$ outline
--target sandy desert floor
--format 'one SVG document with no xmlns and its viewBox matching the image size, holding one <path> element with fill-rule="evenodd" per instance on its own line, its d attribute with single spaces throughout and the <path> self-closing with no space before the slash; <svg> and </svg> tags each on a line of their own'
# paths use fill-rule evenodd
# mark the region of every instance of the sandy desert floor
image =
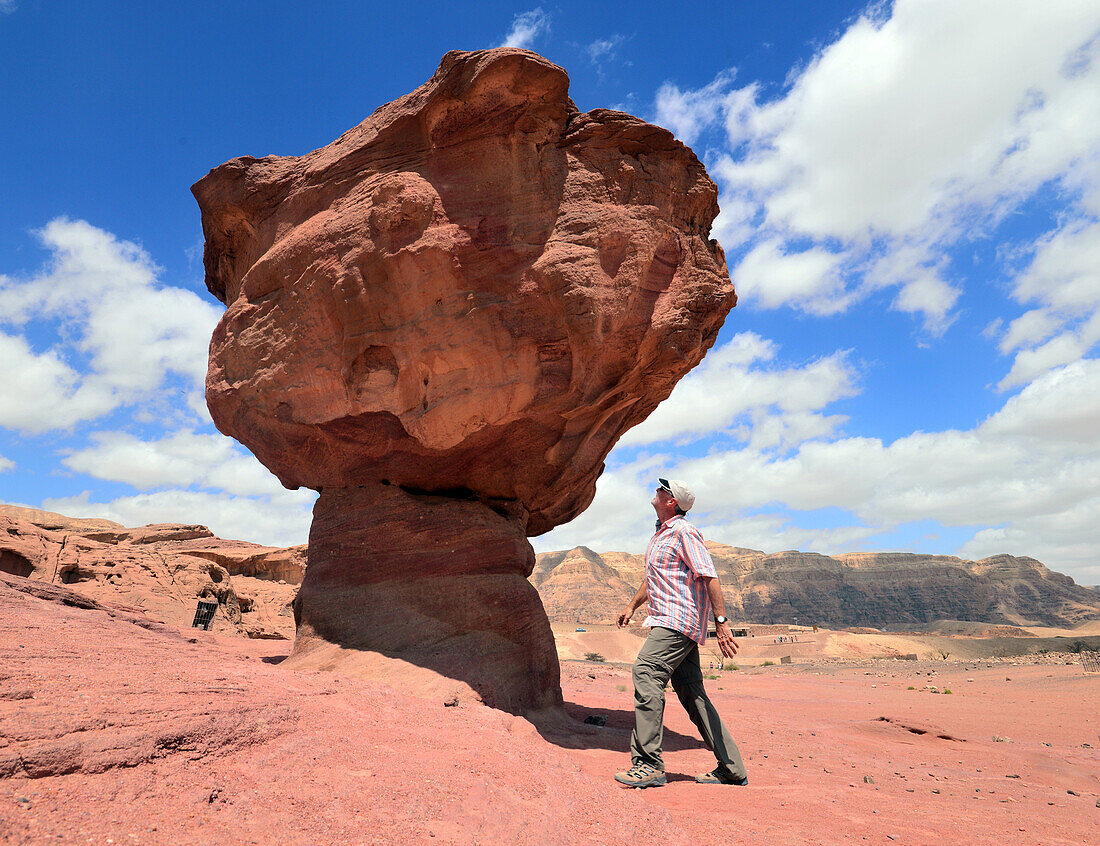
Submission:
<svg viewBox="0 0 1100 846">
<path fill-rule="evenodd" d="M 1071 630 L 1036 627 L 1021 629 L 1028 637 L 945 636 L 933 633 L 894 634 L 872 630 L 864 633 L 785 627 L 784 642 L 779 642 L 778 633 L 738 638 L 741 650 L 737 663 L 757 666 L 767 660 L 778 663 L 786 656 L 794 663 L 815 664 L 916 655 L 919 659 L 940 662 L 945 653 L 953 663 L 995 658 L 1042 660 L 1039 649 L 1054 653 L 1068 651 L 1073 643 L 1081 641 L 1095 650 L 1100 649 L 1100 621 L 1089 621 Z M 613 626 L 589 625 L 582 627 L 562 623 L 553 625 L 558 651 L 563 660 L 582 659 L 594 652 L 610 663 L 631 663 L 647 630 L 638 626 L 622 631 Z M 719 653 L 714 638 L 700 652 L 704 668 L 710 663 L 717 667 L 727 662 Z"/>
<path fill-rule="evenodd" d="M 707 683 L 747 761 L 749 787 L 700 786 L 690 778 L 714 764 L 674 700 L 666 713 L 667 787 L 640 791 L 617 786 L 612 773 L 627 766 L 632 702 L 629 667 L 572 660 L 562 662 L 567 719 L 545 717 L 536 723 L 465 700 L 453 706 L 400 689 L 400 674 L 385 683 L 280 667 L 290 644 L 148 625 L 139 616 L 70 607 L 0 587 L 0 842 L 105 844 L 614 843 L 621 842 L 801 844 L 880 843 L 1082 844 L 1096 841 L 1100 825 L 1100 679 L 1075 663 L 944 662 L 855 659 L 762 667 L 749 661 Z M 584 716 L 606 716 L 604 729 L 582 724 Z"/>
</svg>

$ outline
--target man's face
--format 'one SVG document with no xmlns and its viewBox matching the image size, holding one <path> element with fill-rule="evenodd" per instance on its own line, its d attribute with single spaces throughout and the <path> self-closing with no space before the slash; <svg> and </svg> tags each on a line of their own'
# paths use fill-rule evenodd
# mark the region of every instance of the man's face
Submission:
<svg viewBox="0 0 1100 846">
<path fill-rule="evenodd" d="M 651 502 L 653 506 L 658 513 L 668 508 L 675 500 L 670 491 L 662 487 L 658 487 Z"/>
</svg>

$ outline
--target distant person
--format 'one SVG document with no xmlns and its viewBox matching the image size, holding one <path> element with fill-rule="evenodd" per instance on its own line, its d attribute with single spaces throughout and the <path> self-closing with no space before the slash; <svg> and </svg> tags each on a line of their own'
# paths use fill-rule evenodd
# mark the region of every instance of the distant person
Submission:
<svg viewBox="0 0 1100 846">
<path fill-rule="evenodd" d="M 642 624 L 652 630 L 634 662 L 633 671 L 636 725 L 631 740 L 632 768 L 614 775 L 617 782 L 638 788 L 666 785 L 667 781 L 661 751 L 663 734 L 664 688 L 669 681 L 689 716 L 717 760 L 716 770 L 694 777 L 701 784 L 747 785 L 748 777 L 738 749 L 704 690 L 698 647 L 706 641 L 709 615 L 714 608 L 718 644 L 722 654 L 731 659 L 739 651 L 725 614 L 724 598 L 713 562 L 698 530 L 684 518 L 696 500 L 691 488 L 682 481 L 660 479 L 652 504 L 657 514 L 657 529 L 646 550 L 644 580 L 629 606 L 618 616 L 618 627 L 626 627 L 637 608 L 648 602 L 650 614 Z"/>
</svg>

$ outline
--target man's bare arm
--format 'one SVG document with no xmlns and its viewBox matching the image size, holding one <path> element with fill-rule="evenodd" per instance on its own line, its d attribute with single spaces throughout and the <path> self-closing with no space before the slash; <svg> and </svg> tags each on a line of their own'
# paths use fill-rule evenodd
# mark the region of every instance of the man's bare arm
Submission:
<svg viewBox="0 0 1100 846">
<path fill-rule="evenodd" d="M 734 657 L 739 649 L 733 635 L 728 623 L 716 623 L 716 633 L 720 649 L 723 655 L 730 658 Z M 724 598 L 718 577 L 703 577 L 715 616 L 725 616 L 725 607 Z"/>
<path fill-rule="evenodd" d="M 620 628 L 628 625 L 635 611 L 648 601 L 648 594 L 645 582 L 643 581 L 631 603 L 627 607 L 619 616 L 617 623 Z"/>
</svg>

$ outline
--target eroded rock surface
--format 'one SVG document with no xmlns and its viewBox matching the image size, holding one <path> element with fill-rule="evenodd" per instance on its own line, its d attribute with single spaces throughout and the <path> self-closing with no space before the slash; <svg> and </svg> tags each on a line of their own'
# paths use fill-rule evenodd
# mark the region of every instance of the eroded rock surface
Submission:
<svg viewBox="0 0 1100 846">
<path fill-rule="evenodd" d="M 534 560 L 526 540 L 572 518 L 590 503 L 607 453 L 624 432 L 644 419 L 708 350 L 735 298 L 720 246 L 709 237 L 718 192 L 694 154 L 665 130 L 618 111 L 580 113 L 569 97 L 565 71 L 526 50 L 447 53 L 435 75 L 420 88 L 382 108 L 331 144 L 302 157 L 237 158 L 208 173 L 193 189 L 202 211 L 207 285 L 228 307 L 212 339 L 206 398 L 217 426 L 249 447 L 287 486 L 320 489 L 311 536 L 311 564 L 300 595 L 298 648 L 317 638 L 444 666 L 466 667 L 473 643 L 481 651 L 486 701 L 515 711 L 560 702 L 550 629 L 536 595 L 525 582 Z M 535 687 L 514 680 L 534 672 Z M 545 657 L 551 669 L 532 670 Z"/>
<path fill-rule="evenodd" d="M 0 509 L 0 572 L 71 589 L 93 601 L 140 610 L 155 620 L 190 627 L 199 597 L 219 602 L 219 610 L 214 619 L 214 630 L 265 638 L 291 638 L 294 628 L 290 604 L 305 572 L 306 552 L 304 545 L 282 549 L 215 537 L 204 525 L 162 524 L 131 528 L 105 520 L 81 520 L 38 510 L 2 505 Z"/>
</svg>

